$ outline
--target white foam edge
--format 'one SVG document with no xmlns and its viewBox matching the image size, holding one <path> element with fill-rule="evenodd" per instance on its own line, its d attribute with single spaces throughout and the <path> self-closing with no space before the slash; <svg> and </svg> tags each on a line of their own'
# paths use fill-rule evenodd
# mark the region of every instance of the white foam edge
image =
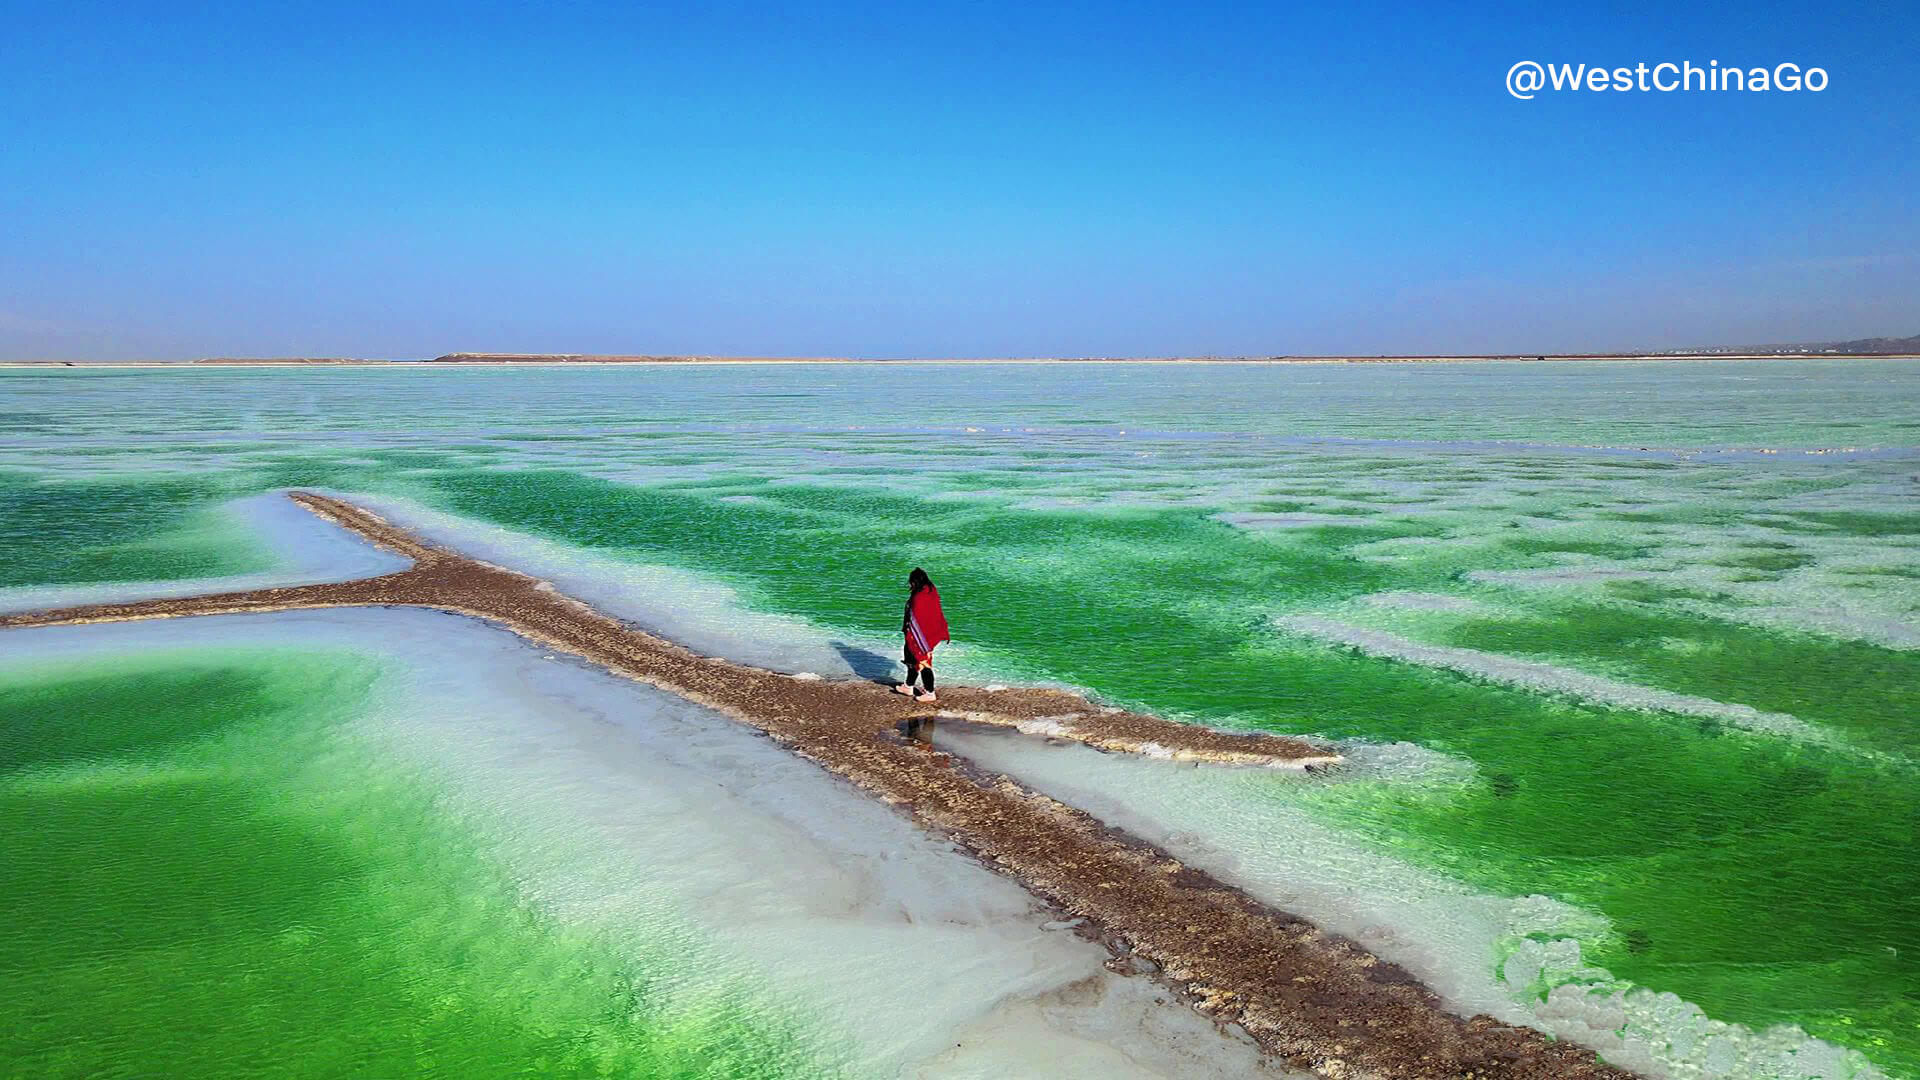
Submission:
<svg viewBox="0 0 1920 1080">
<path fill-rule="evenodd" d="M 395 496 L 340 492 L 336 496 L 363 506 L 395 525 L 461 554 L 539 578 L 557 590 L 650 633 L 700 653 L 787 674 L 878 677 L 904 671 L 897 661 L 898 648 L 871 641 L 848 641 L 801 618 L 753 610 L 733 587 L 706 574 L 668 566 L 625 559 L 438 510 Z"/>
<path fill-rule="evenodd" d="M 939 735 L 946 748 L 1153 843 L 1185 862 L 1407 969 L 1458 1015 L 1487 1014 L 1591 1047 L 1614 1063 L 1649 1077 L 1752 1078 L 1756 1080 L 1887 1080 L 1862 1054 L 1813 1038 L 1791 1024 L 1759 1031 L 1709 1018 L 1700 1008 L 1673 995 L 1637 986 L 1583 960 L 1580 943 L 1612 932 L 1605 916 L 1542 896 L 1500 897 L 1400 860 L 1321 820 L 1289 792 L 1328 782 L 1363 782 L 1371 777 L 1309 781 L 1265 770 L 1203 770 L 1065 744 L 1026 741 L 987 731 L 956 731 Z"/>
<path fill-rule="evenodd" d="M 1561 695 L 1609 707 L 1693 716 L 1722 722 L 1738 729 L 1838 748 L 1849 748 L 1848 742 L 1835 733 L 1788 714 L 1622 682 L 1555 665 L 1469 649 L 1425 644 L 1387 631 L 1365 628 L 1318 615 L 1275 616 L 1271 622 L 1280 630 L 1324 643 L 1352 648 L 1368 656 L 1446 670 L 1521 688 Z"/>
<path fill-rule="evenodd" d="M 752 607 L 732 585 L 706 572 L 628 559 L 428 507 L 412 500 L 388 495 L 327 491 L 331 495 L 365 507 L 393 524 L 456 552 L 541 579 L 546 585 L 643 630 L 703 654 L 790 675 L 812 674 L 825 678 L 896 679 L 904 675 L 898 638 L 883 640 L 838 633 L 799 616 L 767 612 Z M 939 669 L 943 678 L 973 680 L 1018 677 L 1019 665 L 977 644 L 951 641 L 939 648 Z M 1031 685 L 1086 692 L 1042 678 Z"/>
<path fill-rule="evenodd" d="M 268 588 L 342 582 L 405 570 L 412 561 L 377 547 L 349 531 L 322 520 L 288 499 L 284 492 L 270 492 L 228 501 L 215 508 L 215 512 L 229 516 L 269 552 L 275 563 L 274 569 L 247 574 L 162 581 L 107 582 L 72 585 L 39 585 L 0 589 L 0 613 L 91 604 L 116 603 Z"/>
</svg>

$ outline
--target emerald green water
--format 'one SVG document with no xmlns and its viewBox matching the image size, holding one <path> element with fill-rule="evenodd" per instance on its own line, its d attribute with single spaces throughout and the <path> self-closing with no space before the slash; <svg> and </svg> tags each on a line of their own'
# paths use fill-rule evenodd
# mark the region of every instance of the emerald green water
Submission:
<svg viewBox="0 0 1920 1080">
<path fill-rule="evenodd" d="M 1714 1018 L 1754 1026 L 1795 1023 L 1900 1075 L 1920 1075 L 1920 694 L 1919 364 L 1778 363 L 1421 368 L 796 368 L 0 374 L 0 397 L 37 426 L 0 443 L 0 524 L 19 585 L 202 576 L 256 565 L 258 556 L 205 524 L 223 498 L 306 485 L 389 495 L 614 558 L 698 570 L 758 609 L 799 616 L 849 640 L 884 641 L 897 625 L 897 582 L 913 564 L 933 571 L 954 622 L 958 668 L 1006 681 L 1057 680 L 1170 716 L 1232 726 L 1417 744 L 1473 764 L 1465 786 L 1383 781 L 1324 785 L 1305 795 L 1317 814 L 1387 854 L 1504 895 L 1545 894 L 1605 915 L 1613 930 L 1582 946 L 1618 977 L 1695 1002 Z M 1356 651 L 1275 628 L 1274 617 L 1306 614 L 1793 717 L 1833 737 L 1816 744 L 1668 711 L 1615 707 Z M 1449 600 L 1443 609 L 1372 600 L 1408 593 Z"/>
<path fill-rule="evenodd" d="M 794 1076 L 826 1071 L 798 1033 L 715 1006 L 678 1007 L 655 985 L 675 956 L 641 967 L 538 915 L 436 808 L 430 789 L 338 733 L 380 671 L 368 658 L 342 653 L 203 650 L 0 668 L 0 848 L 7 852 L 0 925 L 0 1054 L 10 1075 L 43 1077 L 416 1075 L 501 1076 Z"/>
<path fill-rule="evenodd" d="M 223 484 L 189 476 L 145 478 L 135 481 L 85 481 L 53 488 L 35 483 L 31 472 L 0 472 L 0 547 L 8 556 L 0 565 L 0 588 L 43 584 L 212 577 L 266 569 L 272 561 L 247 534 L 212 513 L 209 506 L 226 496 Z"/>
<path fill-rule="evenodd" d="M 1247 536 L 1194 514 L 1134 511 L 1100 516 L 923 505 L 900 497 L 802 489 L 761 492 L 766 504 L 716 513 L 704 497 L 630 490 L 564 473 L 444 477 L 433 501 L 456 512 L 579 543 L 751 576 L 762 603 L 837 627 L 871 625 L 889 597 L 890 569 L 915 562 L 943 566 L 948 606 L 967 613 L 968 638 L 1019 660 L 1019 670 L 1096 688 L 1110 697 L 1209 722 L 1417 743 L 1474 761 L 1488 782 L 1447 801 L 1393 787 L 1328 789 L 1326 812 L 1365 829 L 1383 847 L 1502 893 L 1542 892 L 1610 915 L 1620 932 L 1589 954 L 1620 976 L 1681 995 L 1716 1016 L 1754 1025 L 1795 1022 L 1821 1037 L 1884 1052 L 1883 1060 L 1910 1065 L 1920 1021 L 1920 869 L 1909 845 L 1920 832 L 1920 770 L 1728 732 L 1702 721 L 1614 714 L 1394 663 L 1275 643 L 1254 620 L 1260 611 L 1445 581 L 1420 569 L 1385 571 L 1341 554 L 1392 529 L 1330 528 L 1285 543 Z M 1743 657 L 1737 646 L 1758 635 L 1714 620 L 1617 608 L 1573 609 L 1535 629 L 1491 619 L 1460 636 L 1514 653 L 1555 653 L 1571 636 L 1602 655 L 1632 658 L 1645 683 L 1773 708 L 1819 702 L 1799 715 L 1859 727 L 1892 748 L 1915 751 L 1911 705 L 1920 682 L 1920 654 L 1778 633 Z M 1643 645 L 1678 637 L 1702 642 L 1702 652 L 1654 653 Z"/>
</svg>

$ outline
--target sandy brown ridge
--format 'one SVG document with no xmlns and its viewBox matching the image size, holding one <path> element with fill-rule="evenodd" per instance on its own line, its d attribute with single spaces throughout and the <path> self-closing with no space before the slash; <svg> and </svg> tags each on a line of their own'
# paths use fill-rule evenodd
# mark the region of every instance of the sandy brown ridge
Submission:
<svg viewBox="0 0 1920 1080">
<path fill-rule="evenodd" d="M 1624 1078 L 1632 1074 L 1599 1063 L 1591 1051 L 1485 1017 L 1457 1018 L 1406 972 L 1226 885 L 1080 811 L 897 737 L 900 721 L 929 711 L 871 683 L 799 679 L 700 655 L 611 619 L 531 578 L 432 546 L 347 502 L 300 492 L 291 496 L 305 508 L 415 562 L 409 570 L 351 582 L 0 615 L 0 629 L 317 607 L 391 605 L 427 607 L 469 615 L 722 712 L 905 811 L 1066 913 L 1082 918 L 1116 950 L 1146 959 L 1216 1021 L 1241 1025 L 1266 1051 L 1330 1077 Z M 1018 723 L 1077 712 L 1071 725 L 1082 735 L 1110 730 L 1113 746 L 1150 741 L 1167 747 L 1197 732 L 1194 756 L 1225 751 L 1206 736 L 1230 740 L 1236 753 L 1254 744 L 1273 757 L 1319 757 L 1325 753 L 1299 740 L 1208 732 L 1133 714 L 1107 714 L 1063 691 L 942 689 L 942 703 L 972 718 Z"/>
</svg>

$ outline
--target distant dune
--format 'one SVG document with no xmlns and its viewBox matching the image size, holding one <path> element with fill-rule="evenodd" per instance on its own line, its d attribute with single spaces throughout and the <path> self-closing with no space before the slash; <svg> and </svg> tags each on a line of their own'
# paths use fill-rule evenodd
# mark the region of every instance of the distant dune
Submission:
<svg viewBox="0 0 1920 1080">
<path fill-rule="evenodd" d="M 211 357 L 194 360 L 190 363 L 197 365 L 280 365 L 359 364 L 380 362 L 349 358 L 306 358 L 302 357 L 270 358 Z"/>
<path fill-rule="evenodd" d="M 678 355 L 553 354 L 491 353 L 453 353 L 433 358 L 429 363 L 487 363 L 502 364 L 525 363 L 688 363 L 851 362 L 849 357 L 766 357 Z"/>
</svg>

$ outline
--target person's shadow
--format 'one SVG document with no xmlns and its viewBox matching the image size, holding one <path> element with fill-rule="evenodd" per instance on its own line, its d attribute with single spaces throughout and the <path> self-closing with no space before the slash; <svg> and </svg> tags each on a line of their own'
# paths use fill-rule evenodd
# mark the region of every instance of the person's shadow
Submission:
<svg viewBox="0 0 1920 1080">
<path fill-rule="evenodd" d="M 904 669 L 899 661 L 867 649 L 836 640 L 831 645 L 856 676 L 873 682 L 891 685 L 903 677 Z"/>
</svg>

